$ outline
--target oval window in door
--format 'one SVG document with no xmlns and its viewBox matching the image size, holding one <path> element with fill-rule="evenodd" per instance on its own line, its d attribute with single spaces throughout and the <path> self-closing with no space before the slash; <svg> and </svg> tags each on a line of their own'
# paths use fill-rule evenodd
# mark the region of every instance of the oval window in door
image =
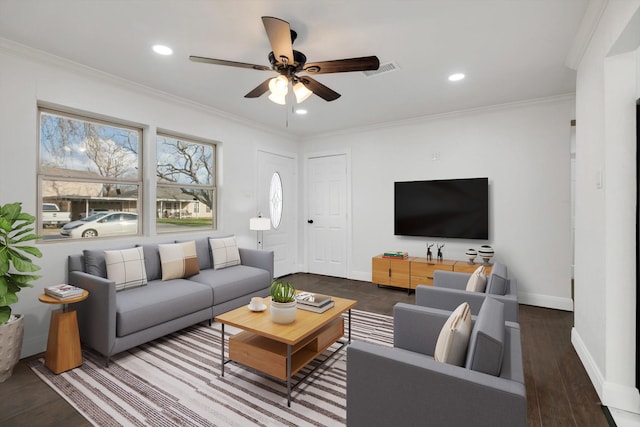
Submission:
<svg viewBox="0 0 640 427">
<path fill-rule="evenodd" d="M 273 228 L 276 229 L 278 228 L 281 222 L 283 209 L 283 190 L 281 178 L 278 172 L 274 172 L 271 179 L 269 197 L 270 213 L 271 223 Z"/>
</svg>

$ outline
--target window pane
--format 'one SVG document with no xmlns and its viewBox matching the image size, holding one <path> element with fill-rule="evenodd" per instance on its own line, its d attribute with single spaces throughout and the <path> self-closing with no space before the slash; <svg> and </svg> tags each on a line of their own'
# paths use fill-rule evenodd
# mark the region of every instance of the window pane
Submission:
<svg viewBox="0 0 640 427">
<path fill-rule="evenodd" d="M 138 215 L 138 197 L 139 189 L 137 185 L 132 185 L 79 181 L 51 180 L 42 180 L 41 185 L 42 190 L 41 227 L 40 232 L 45 240 L 67 238 L 100 237 L 138 234 L 140 219 Z"/>
<path fill-rule="evenodd" d="M 40 117 L 40 173 L 69 176 L 78 176 L 71 171 L 79 171 L 85 179 L 90 177 L 116 179 L 137 180 L 139 175 L 138 158 L 140 131 L 50 113 L 42 111 Z"/>
<path fill-rule="evenodd" d="M 172 137 L 159 135 L 157 141 L 157 175 L 159 182 L 171 182 L 185 184 L 213 185 L 213 162 L 214 146 L 186 141 Z"/>
<path fill-rule="evenodd" d="M 271 222 L 274 229 L 278 228 L 281 222 L 283 207 L 283 190 L 281 178 L 278 172 L 275 172 L 272 177 L 270 185 L 270 189 L 269 200 Z"/>
<path fill-rule="evenodd" d="M 157 142 L 157 196 L 156 205 L 157 233 L 180 232 L 215 228 L 216 224 L 215 214 L 216 210 L 215 175 L 214 171 L 215 161 L 215 145 L 183 140 L 179 138 L 165 135 L 158 135 Z"/>
<path fill-rule="evenodd" d="M 163 233 L 205 230 L 210 230 L 215 226 L 213 214 L 216 209 L 211 209 L 208 203 L 213 203 L 215 193 L 211 190 L 207 191 L 203 190 L 190 190 L 183 188 L 179 188 L 159 185 L 157 189 L 157 200 L 156 204 L 157 212 L 157 233 Z"/>
</svg>

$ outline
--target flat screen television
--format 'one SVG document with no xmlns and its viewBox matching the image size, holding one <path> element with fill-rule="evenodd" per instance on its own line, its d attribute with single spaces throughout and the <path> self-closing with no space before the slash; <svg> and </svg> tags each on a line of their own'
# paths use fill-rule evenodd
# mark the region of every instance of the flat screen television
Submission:
<svg viewBox="0 0 640 427">
<path fill-rule="evenodd" d="M 456 179 L 402 182 L 395 182 L 394 195 L 394 235 L 449 238 L 474 239 L 488 240 L 489 219 L 488 210 L 488 178 L 470 178 L 468 179 Z"/>
</svg>

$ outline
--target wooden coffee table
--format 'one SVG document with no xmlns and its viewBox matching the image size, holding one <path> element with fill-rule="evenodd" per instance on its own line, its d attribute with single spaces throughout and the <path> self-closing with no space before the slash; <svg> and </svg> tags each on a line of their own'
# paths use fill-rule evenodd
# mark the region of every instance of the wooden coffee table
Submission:
<svg viewBox="0 0 640 427">
<path fill-rule="evenodd" d="M 254 312 L 244 306 L 217 316 L 213 319 L 221 323 L 221 375 L 224 376 L 225 363 L 234 361 L 286 382 L 287 388 L 287 403 L 290 408 L 291 401 L 291 391 L 313 373 L 317 367 L 292 386 L 292 377 L 299 371 L 337 341 L 341 344 L 323 363 L 334 355 L 346 344 L 351 343 L 351 310 L 358 302 L 354 300 L 332 297 L 335 306 L 323 313 L 318 313 L 297 309 L 296 319 L 293 323 L 286 325 L 272 323 L 270 316 L 270 297 L 263 299 L 268 308 L 261 312 Z M 225 324 L 242 329 L 241 333 L 229 337 L 229 358 L 225 360 Z M 344 319 L 341 315 L 348 311 L 348 334 L 346 342 L 340 340 L 344 335 Z"/>
</svg>

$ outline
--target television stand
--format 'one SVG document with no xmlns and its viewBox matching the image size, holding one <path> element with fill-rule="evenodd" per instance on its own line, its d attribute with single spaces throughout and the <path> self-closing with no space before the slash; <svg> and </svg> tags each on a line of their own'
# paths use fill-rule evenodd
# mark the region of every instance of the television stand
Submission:
<svg viewBox="0 0 640 427">
<path fill-rule="evenodd" d="M 372 257 L 372 282 L 379 285 L 396 287 L 406 289 L 409 291 L 414 290 L 418 284 L 428 285 L 432 286 L 434 273 L 436 270 L 440 270 L 460 272 L 471 274 L 482 264 L 480 263 L 471 264 L 467 261 L 450 260 L 446 259 L 440 260 L 432 260 L 422 257 L 409 257 L 405 259 L 399 259 L 385 258 L 382 254 Z M 491 272 L 492 265 L 489 265 L 484 267 L 487 275 Z"/>
</svg>

